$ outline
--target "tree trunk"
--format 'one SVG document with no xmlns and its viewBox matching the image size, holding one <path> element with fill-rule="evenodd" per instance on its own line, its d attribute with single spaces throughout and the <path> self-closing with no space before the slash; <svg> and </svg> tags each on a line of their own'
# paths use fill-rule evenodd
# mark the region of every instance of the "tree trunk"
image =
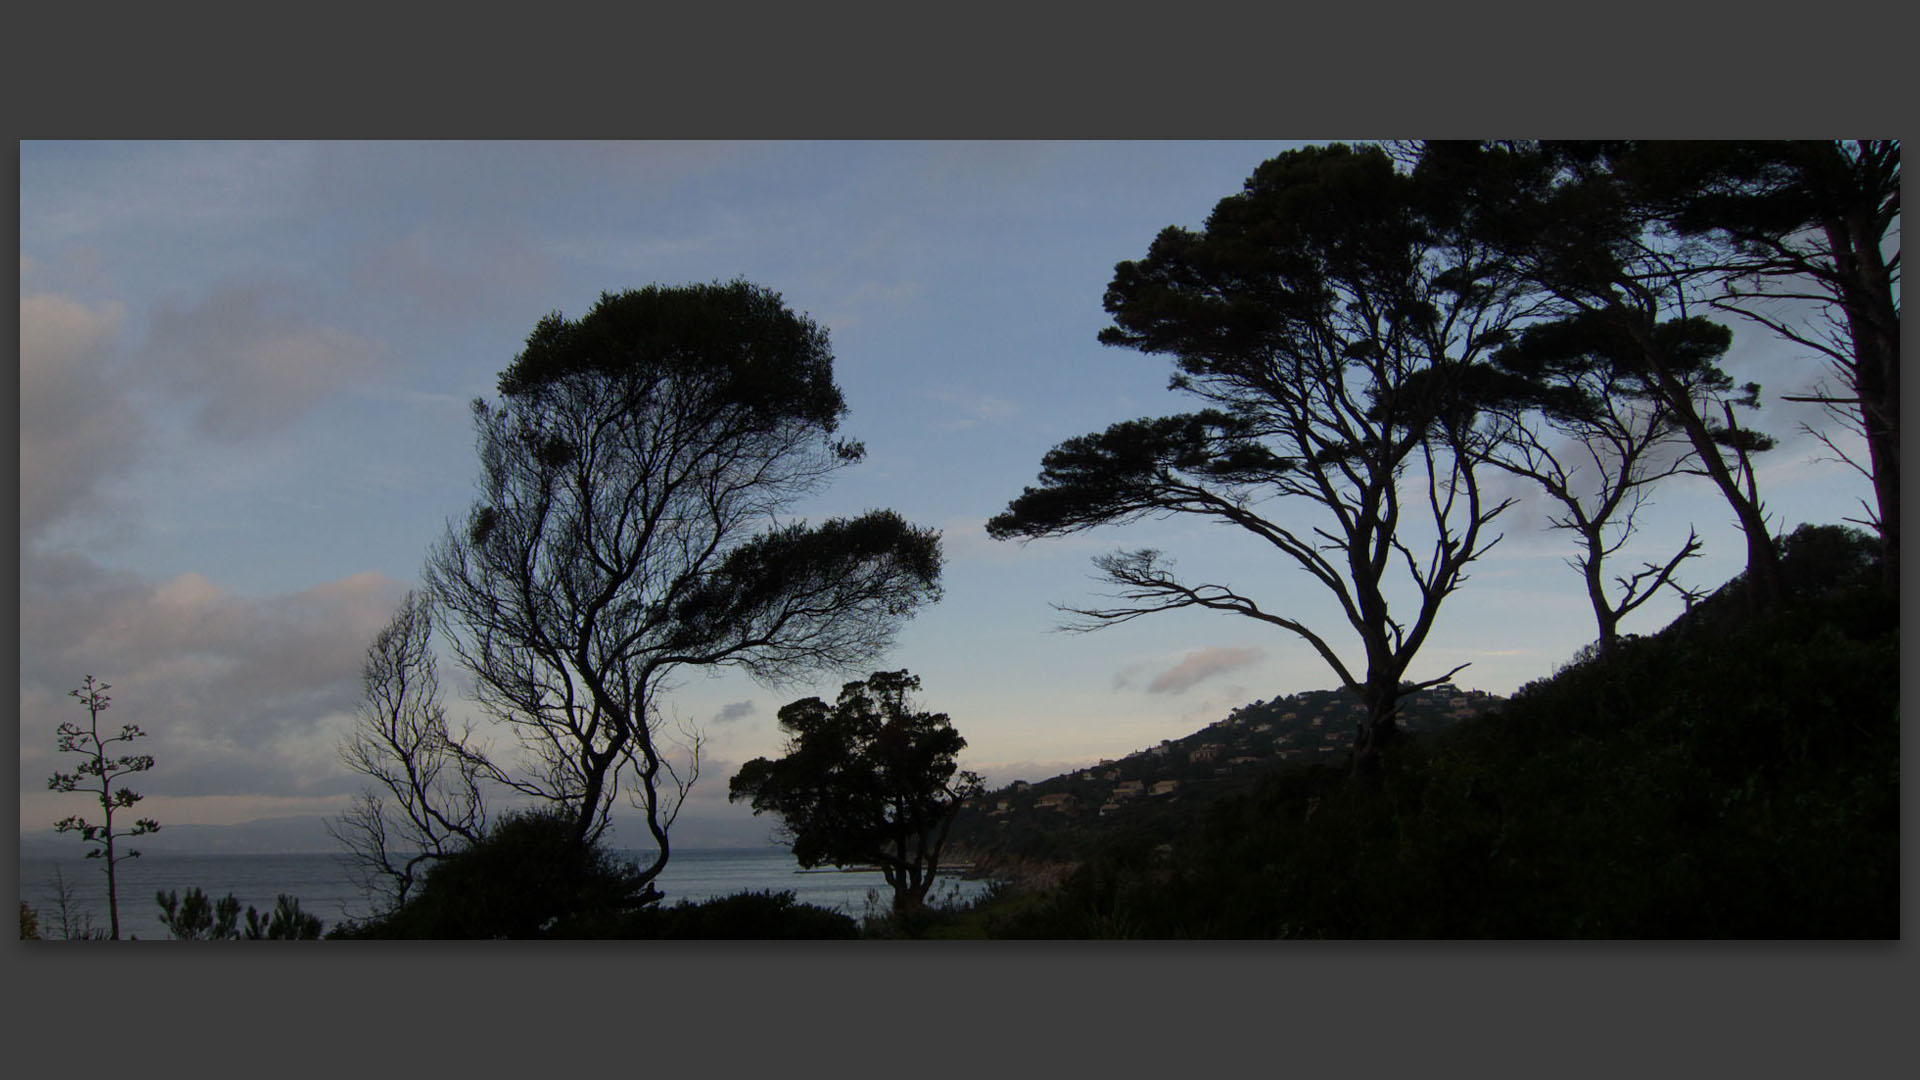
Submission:
<svg viewBox="0 0 1920 1080">
<path fill-rule="evenodd" d="M 1753 612 L 1777 609 L 1784 597 L 1777 553 L 1768 530 L 1757 494 L 1742 489 L 1739 478 L 1734 475 L 1696 406 L 1692 393 L 1674 375 L 1651 335 L 1652 318 L 1637 317 L 1631 310 L 1616 304 L 1614 311 L 1623 319 L 1621 324 L 1637 346 L 1661 396 L 1687 436 L 1706 473 L 1731 506 L 1747 541 L 1747 593 Z M 1733 425 L 1732 406 L 1725 405 L 1729 428 Z M 1745 473 L 1751 486 L 1752 472 Z"/>
<path fill-rule="evenodd" d="M 1588 551 L 1581 567 L 1589 598 L 1596 620 L 1598 633 L 1597 648 L 1603 656 L 1617 642 L 1620 615 L 1610 604 L 1606 595 L 1602 565 L 1605 555 L 1604 541 L 1597 523 L 1580 530 Z"/>
<path fill-rule="evenodd" d="M 1383 763 L 1381 755 L 1388 748 L 1401 742 L 1405 734 L 1398 724 L 1398 679 L 1390 681 L 1372 680 L 1362 693 L 1367 712 L 1358 728 L 1351 756 L 1353 776 L 1379 776 Z"/>
<path fill-rule="evenodd" d="M 1891 276 L 1879 248 L 1879 238 L 1873 234 L 1870 209 L 1863 208 L 1844 222 L 1829 222 L 1827 234 L 1841 288 L 1842 306 L 1853 347 L 1852 386 L 1867 445 L 1882 547 L 1882 579 L 1888 591 L 1897 596 L 1899 576 L 1899 375 L 1898 314 L 1892 298 Z"/>
</svg>

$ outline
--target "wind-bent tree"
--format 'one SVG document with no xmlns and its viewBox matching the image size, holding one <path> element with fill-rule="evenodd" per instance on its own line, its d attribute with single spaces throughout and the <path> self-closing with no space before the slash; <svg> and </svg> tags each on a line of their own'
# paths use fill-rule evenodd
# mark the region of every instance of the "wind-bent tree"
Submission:
<svg viewBox="0 0 1920 1080">
<path fill-rule="evenodd" d="M 389 911 L 405 902 L 427 866 L 465 848 L 486 834 L 488 821 L 482 784 L 490 762 L 474 750 L 471 726 L 452 732 L 441 697 L 432 641 L 432 600 L 415 590 L 404 597 L 392 619 L 369 647 L 362 671 L 363 695 L 354 730 L 339 750 L 344 764 L 374 782 L 339 819 L 328 822 L 328 832 L 349 851 L 355 876 L 380 911 Z"/>
<path fill-rule="evenodd" d="M 865 453 L 858 443 L 834 437 L 847 406 L 834 380 L 827 333 L 764 287 L 738 281 L 607 294 L 578 321 L 554 314 L 541 321 L 499 381 L 500 404 L 475 403 L 481 494 L 465 525 L 452 525 L 428 557 L 426 584 L 452 652 L 473 676 L 478 706 L 517 734 L 526 762 L 506 764 L 468 746 L 462 759 L 482 763 L 481 778 L 564 811 L 580 844 L 598 839 L 621 789 L 640 812 L 657 851 L 643 878 L 655 877 L 669 858 L 668 830 L 698 770 L 697 738 L 689 762 L 677 762 L 662 735 L 662 696 L 677 671 L 733 666 L 772 686 L 816 671 L 849 669 L 882 653 L 899 623 L 939 595 L 939 535 L 883 510 L 813 526 L 782 520 L 791 508 Z"/>
<path fill-rule="evenodd" d="M 956 756 L 967 743 L 951 726 L 948 716 L 915 710 L 907 696 L 920 688 L 920 679 L 903 671 L 874 673 L 864 681 L 846 683 L 833 707 L 814 696 L 788 704 L 779 712 L 779 725 L 789 736 L 784 757 L 749 761 L 730 781 L 730 801 L 749 801 L 756 815 L 771 811 L 783 821 L 783 834 L 801 867 L 877 865 L 893 892 L 893 912 L 905 916 L 920 911 L 938 872 L 951 825 L 963 803 L 983 789 L 980 775 L 958 771 Z"/>
<path fill-rule="evenodd" d="M 1603 653 L 1617 641 L 1620 621 L 1665 587 L 1694 596 L 1673 577 L 1680 565 L 1701 547 L 1694 530 L 1671 557 L 1614 579 L 1618 596 L 1609 593 L 1605 562 L 1623 549 L 1636 530 L 1636 518 L 1658 482 L 1679 473 L 1698 472 L 1695 453 L 1671 411 L 1638 362 L 1638 348 L 1632 338 L 1612 332 L 1604 319 L 1587 316 L 1531 325 L 1493 355 L 1493 396 L 1484 406 L 1496 448 L 1489 459 L 1493 465 L 1535 481 L 1561 508 L 1549 524 L 1577 535 L 1581 549 L 1569 562 L 1582 576 L 1598 627 L 1597 646 Z M 1698 318 L 1669 321 L 1655 328 L 1655 338 L 1681 384 L 1698 400 L 1729 394 L 1733 382 L 1716 364 L 1731 343 L 1731 333 L 1722 326 Z"/>
<path fill-rule="evenodd" d="M 1864 522 L 1880 532 L 1884 586 L 1897 594 L 1899 522 L 1899 291 L 1900 149 L 1898 140 L 1784 140 L 1713 142 L 1634 142 L 1610 148 L 1618 167 L 1659 211 L 1666 226 L 1679 236 L 1708 239 L 1713 246 L 1695 256 L 1715 277 L 1719 289 L 1707 300 L 1713 307 L 1739 315 L 1825 360 L 1840 386 L 1838 394 L 1818 387 L 1813 400 L 1863 436 L 1868 461 L 1862 466 L 1819 431 L 1808 430 L 1871 481 L 1876 499 Z"/>
<path fill-rule="evenodd" d="M 123 725 L 119 735 L 102 739 L 98 722 L 99 714 L 110 707 L 109 684 L 97 683 L 91 675 L 85 675 L 82 687 L 69 692 L 89 711 L 90 721 L 86 728 L 64 721 L 57 728 L 59 752 L 81 754 L 83 759 L 72 773 L 55 772 L 49 780 L 49 789 L 61 792 L 84 790 L 94 794 L 95 784 L 104 822 L 96 825 L 77 815 L 60 820 L 55 827 L 58 832 L 77 831 L 90 847 L 85 857 L 102 859 L 107 880 L 111 940 L 121 938 L 117 907 L 116 865 L 125 859 L 139 857 L 140 851 L 131 849 L 116 852 L 115 841 L 158 831 L 161 825 L 152 818 L 141 818 L 125 833 L 115 833 L 113 819 L 116 810 L 129 809 L 144 797 L 125 786 L 111 787 L 116 777 L 152 769 L 155 760 L 150 754 L 109 757 L 107 747 L 146 735 L 137 725 Z"/>
<path fill-rule="evenodd" d="M 1354 660 L 1327 634 L 1228 585 L 1182 581 L 1158 550 L 1121 551 L 1094 560 L 1103 577 L 1120 588 L 1118 607 L 1069 609 L 1086 629 L 1189 606 L 1231 612 L 1281 628 L 1304 639 L 1366 705 L 1353 752 L 1356 771 L 1369 769 L 1398 732 L 1397 705 L 1409 667 L 1467 566 L 1497 540 L 1483 530 L 1510 502 L 1484 500 L 1478 473 L 1488 449 L 1463 398 L 1477 363 L 1503 342 L 1520 309 L 1501 262 L 1453 228 L 1422 190 L 1379 149 L 1334 146 L 1290 152 L 1261 165 L 1239 194 L 1221 200 L 1199 233 L 1176 227 L 1161 232 L 1144 261 L 1119 263 L 1104 302 L 1115 323 L 1099 340 L 1173 358 L 1179 371 L 1171 384 L 1209 404 L 1199 413 L 1118 423 L 1106 431 L 1069 440 L 1046 455 L 1040 479 L 987 525 L 996 539 L 1054 536 L 1150 517 L 1191 514 L 1233 526 L 1264 542 L 1334 596 L 1361 648 Z M 1435 685 L 1458 673 L 1458 667 L 1411 686 Z"/>
<path fill-rule="evenodd" d="M 1687 326 L 1710 283 L 1685 246 L 1663 231 L 1660 210 L 1613 161 L 1606 143 L 1426 143 L 1415 171 L 1479 241 L 1489 244 L 1557 309 L 1557 317 L 1632 343 L 1633 366 L 1686 435 L 1702 475 L 1712 481 L 1732 510 L 1746 540 L 1748 596 L 1759 608 L 1777 604 L 1782 596 L 1778 560 L 1750 456 L 1773 445 L 1772 438 L 1739 425 L 1734 407 L 1757 404 L 1759 387 L 1752 383 L 1703 397 L 1659 328 L 1675 319 Z"/>
</svg>

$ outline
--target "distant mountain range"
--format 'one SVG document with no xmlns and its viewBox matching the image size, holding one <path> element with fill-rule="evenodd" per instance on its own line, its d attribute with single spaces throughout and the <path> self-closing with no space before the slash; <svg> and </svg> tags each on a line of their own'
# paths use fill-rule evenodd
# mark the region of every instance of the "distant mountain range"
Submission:
<svg viewBox="0 0 1920 1080">
<path fill-rule="evenodd" d="M 132 840 L 129 846 L 153 854 L 297 854 L 336 852 L 340 846 L 327 834 L 323 817 L 286 817 L 251 821 L 233 825 L 163 824 L 161 830 Z M 50 826 L 39 830 L 21 832 L 21 855 L 38 856 L 61 856 L 81 852 L 86 846 L 73 835 L 56 833 Z M 124 842 L 116 838 L 116 849 Z"/>
</svg>

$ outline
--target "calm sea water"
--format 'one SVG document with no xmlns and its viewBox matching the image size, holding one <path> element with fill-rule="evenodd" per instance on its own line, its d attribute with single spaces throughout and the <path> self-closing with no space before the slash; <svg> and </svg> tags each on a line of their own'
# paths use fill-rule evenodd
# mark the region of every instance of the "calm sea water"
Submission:
<svg viewBox="0 0 1920 1080">
<path fill-rule="evenodd" d="M 117 871 L 122 937 L 167 939 L 155 898 L 156 891 L 184 893 L 197 886 L 215 900 L 231 892 L 241 903 L 242 913 L 250 905 L 269 915 L 279 892 L 297 897 L 303 911 L 319 916 L 327 927 L 365 911 L 366 903 L 338 854 L 274 855 L 146 855 L 120 863 Z M 676 850 L 657 883 L 669 904 L 684 899 L 694 901 L 745 891 L 793 891 L 800 902 L 839 910 L 857 918 L 867 911 L 870 889 L 883 909 L 892 895 L 879 872 L 801 871 L 785 848 Z M 96 927 L 108 926 L 105 876 L 98 861 L 82 857 L 20 856 L 20 898 L 39 911 L 42 936 L 60 936 L 55 871 L 60 871 L 76 903 L 69 908 L 90 914 Z M 929 900 L 951 896 L 964 901 L 981 894 L 986 883 L 942 876 Z"/>
</svg>

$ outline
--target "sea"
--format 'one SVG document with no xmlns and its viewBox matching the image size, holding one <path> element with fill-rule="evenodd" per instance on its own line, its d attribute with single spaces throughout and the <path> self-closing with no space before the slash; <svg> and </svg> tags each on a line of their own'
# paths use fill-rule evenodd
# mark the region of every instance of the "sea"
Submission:
<svg viewBox="0 0 1920 1080">
<path fill-rule="evenodd" d="M 240 901 L 242 914 L 250 905 L 266 917 L 282 892 L 298 899 L 302 911 L 318 916 L 329 929 L 342 921 L 367 914 L 368 902 L 340 854 L 189 854 L 151 853 L 119 863 L 116 875 L 122 936 L 150 940 L 170 937 L 162 922 L 155 892 L 185 893 L 196 886 L 216 900 L 231 893 Z M 669 904 L 753 891 L 792 891 L 799 902 L 836 910 L 856 918 L 886 910 L 892 894 L 878 870 L 801 870 L 788 848 L 773 848 L 675 850 L 656 884 Z M 68 892 L 68 926 L 79 926 L 84 919 L 103 932 L 109 926 L 105 875 L 98 859 L 21 854 L 19 897 L 38 912 L 42 937 L 62 937 L 58 882 L 64 881 Z M 970 901 L 985 892 L 987 882 L 963 879 L 957 874 L 940 876 L 929 895 L 929 903 Z M 651 852 L 618 852 L 635 861 L 651 860 Z"/>
</svg>

